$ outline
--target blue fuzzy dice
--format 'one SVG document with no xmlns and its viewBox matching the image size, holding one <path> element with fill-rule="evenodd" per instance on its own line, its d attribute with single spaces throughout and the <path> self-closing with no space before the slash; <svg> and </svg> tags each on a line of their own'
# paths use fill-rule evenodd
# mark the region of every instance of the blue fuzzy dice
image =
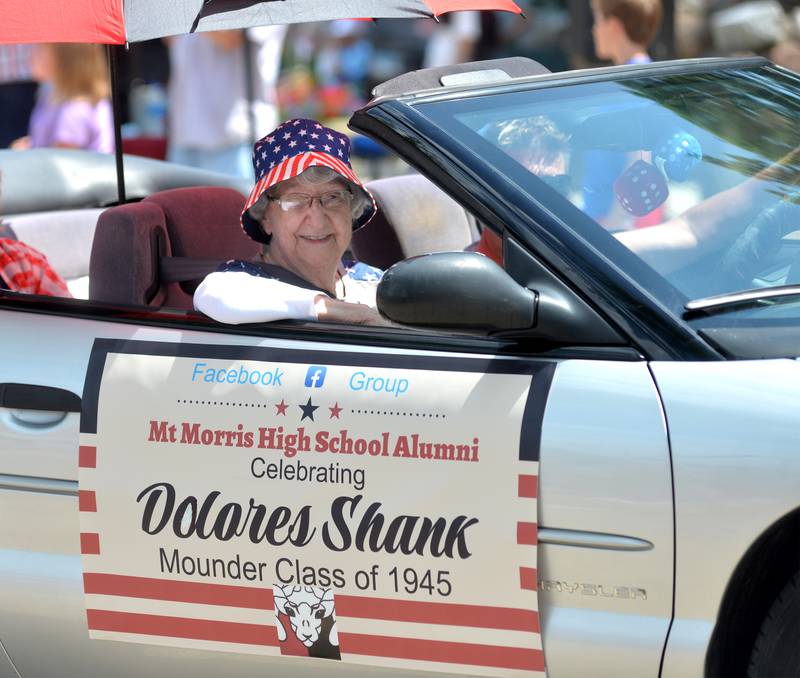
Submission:
<svg viewBox="0 0 800 678">
<path fill-rule="evenodd" d="M 662 165 L 664 172 L 669 179 L 675 181 L 684 181 L 689 178 L 693 170 L 700 162 L 703 156 L 699 141 L 692 135 L 684 131 L 675 131 L 664 141 L 657 145 L 654 152 L 657 162 Z"/>
</svg>

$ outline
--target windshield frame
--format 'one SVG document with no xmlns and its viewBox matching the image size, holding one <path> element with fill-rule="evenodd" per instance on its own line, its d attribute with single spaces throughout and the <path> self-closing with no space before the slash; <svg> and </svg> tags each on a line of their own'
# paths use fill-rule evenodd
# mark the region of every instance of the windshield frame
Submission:
<svg viewBox="0 0 800 678">
<path fill-rule="evenodd" d="M 378 105 L 371 105 L 356 112 L 349 122 L 350 128 L 385 144 L 401 158 L 428 178 L 485 224 L 492 224 L 497 231 L 509 233 L 555 275 L 619 329 L 646 358 L 666 360 L 722 360 L 723 356 L 716 347 L 700 336 L 645 291 L 631 285 L 629 280 L 572 233 L 555 215 L 485 162 L 476 163 L 472 153 L 438 125 L 405 102 L 387 98 Z"/>
</svg>

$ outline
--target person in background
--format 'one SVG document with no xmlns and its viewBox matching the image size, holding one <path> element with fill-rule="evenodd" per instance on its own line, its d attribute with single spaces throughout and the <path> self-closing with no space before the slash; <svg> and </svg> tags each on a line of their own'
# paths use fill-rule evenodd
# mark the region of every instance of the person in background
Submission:
<svg viewBox="0 0 800 678">
<path fill-rule="evenodd" d="M 546 116 L 535 116 L 531 118 L 523 118 L 502 123 L 499 130 L 495 131 L 497 144 L 502 150 L 521 164 L 526 169 L 558 190 L 560 181 L 564 177 L 567 167 L 567 155 L 568 147 L 566 135 Z M 468 248 L 490 258 L 503 267 L 503 243 L 499 235 L 485 225 L 478 241 Z"/>
<path fill-rule="evenodd" d="M 476 45 L 480 37 L 481 29 L 479 13 L 474 11 L 458 11 L 444 15 L 434 27 L 428 39 L 423 60 L 423 68 L 445 66 L 470 61 L 473 57 Z"/>
<path fill-rule="evenodd" d="M 592 31 L 596 55 L 601 59 L 609 60 L 615 65 L 647 63 L 651 61 L 648 50 L 661 25 L 663 11 L 661 0 L 592 0 L 591 4 L 594 20 Z M 586 153 L 583 192 L 585 212 L 601 223 L 605 223 L 614 208 L 614 198 L 613 183 L 626 167 L 626 154 L 614 151 L 596 150 Z M 656 209 L 652 214 L 634 221 L 632 226 L 638 228 L 652 225 L 661 221 L 663 215 Z"/>
<path fill-rule="evenodd" d="M 661 25 L 663 11 L 661 0 L 591 0 L 594 21 L 592 31 L 596 55 L 601 59 L 609 60 L 616 65 L 646 63 L 651 61 L 648 50 Z"/>
<path fill-rule="evenodd" d="M 800 74 L 800 41 L 796 39 L 788 39 L 774 45 L 769 51 L 767 55 L 769 59 L 778 65 Z"/>
<path fill-rule="evenodd" d="M 738 278 L 744 286 L 752 279 L 752 268 L 775 241 L 775 232 L 788 232 L 796 222 L 798 206 L 795 201 L 800 195 L 790 194 L 777 202 L 771 182 L 776 181 L 786 182 L 786 169 L 797 167 L 800 160 L 800 145 L 773 163 L 735 185 L 701 200 L 682 213 L 649 228 L 613 232 L 613 236 L 661 275 L 667 276 L 726 246 L 730 249 L 715 271 L 714 266 L 706 273 L 726 285 Z M 495 127 L 487 126 L 486 132 L 499 148 L 517 161 L 527 170 L 569 199 L 568 190 L 562 183 L 571 164 L 569 139 L 552 120 L 542 115 L 502 122 Z M 483 254 L 503 266 L 503 244 L 499 235 L 488 227 L 483 227 L 479 241 L 466 249 Z"/>
<path fill-rule="evenodd" d="M 22 293 L 64 297 L 72 297 L 65 282 L 50 266 L 46 257 L 37 250 L 19 241 L 8 238 L 0 238 L 0 288 Z"/>
<path fill-rule="evenodd" d="M 38 85 L 33 79 L 30 61 L 34 45 L 26 44 L 2 44 L 0 48 L 0 114 L 0 148 L 6 148 L 15 140 L 26 135 L 31 114 L 35 101 Z"/>
<path fill-rule="evenodd" d="M 176 36 L 168 40 L 171 68 L 168 89 L 168 144 L 167 159 L 172 162 L 251 179 L 250 152 L 256 129 L 272 129 L 277 122 L 276 86 L 286 26 L 266 26 L 245 31 L 235 30 L 210 32 Z M 250 87 L 247 82 L 246 48 L 253 57 L 253 80 Z"/>
<path fill-rule="evenodd" d="M 28 135 L 14 142 L 11 147 L 17 149 L 52 147 L 82 149 L 110 153 L 114 152 L 114 137 L 113 116 L 109 96 L 108 68 L 102 46 L 94 44 L 73 44 L 60 43 L 35 45 L 32 57 L 32 74 L 41 85 L 37 101 L 31 116 Z"/>
</svg>

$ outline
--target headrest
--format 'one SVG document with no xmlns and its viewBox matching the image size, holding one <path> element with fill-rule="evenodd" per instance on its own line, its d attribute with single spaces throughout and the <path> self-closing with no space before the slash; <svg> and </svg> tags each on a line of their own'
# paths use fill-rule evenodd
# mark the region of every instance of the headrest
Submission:
<svg viewBox="0 0 800 678">
<path fill-rule="evenodd" d="M 173 256 L 206 258 L 223 256 L 230 258 L 253 259 L 258 253 L 260 246 L 245 236 L 239 225 L 239 217 L 246 198 L 239 191 L 224 187 L 191 187 L 159 192 L 144 199 L 142 203 L 153 203 L 162 209 Z"/>
</svg>

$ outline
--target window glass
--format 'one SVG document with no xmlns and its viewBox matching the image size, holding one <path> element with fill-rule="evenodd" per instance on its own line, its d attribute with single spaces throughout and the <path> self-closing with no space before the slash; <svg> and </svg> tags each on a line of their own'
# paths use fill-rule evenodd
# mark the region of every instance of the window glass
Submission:
<svg viewBox="0 0 800 678">
<path fill-rule="evenodd" d="M 738 291 L 800 282 L 800 193 L 795 185 L 800 178 L 800 129 L 800 78 L 771 67 L 698 74 L 664 75 L 513 92 L 420 106 L 431 117 L 555 213 L 648 290 L 648 279 L 655 271 L 671 291 L 662 295 L 665 304 Z M 631 252 L 639 264 L 631 265 Z M 800 316 L 800 303 L 793 312 Z"/>
</svg>

